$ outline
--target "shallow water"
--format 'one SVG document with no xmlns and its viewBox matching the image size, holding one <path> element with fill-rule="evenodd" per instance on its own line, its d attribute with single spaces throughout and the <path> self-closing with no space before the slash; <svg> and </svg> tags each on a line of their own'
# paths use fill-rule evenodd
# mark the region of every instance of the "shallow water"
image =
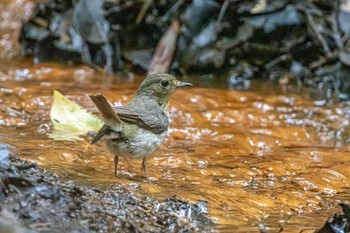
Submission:
<svg viewBox="0 0 350 233">
<path fill-rule="evenodd" d="M 91 146 L 87 137 L 80 141 L 53 140 L 48 136 L 52 129 L 49 113 L 52 102 L 52 90 L 58 90 L 72 100 L 88 109 L 94 108 L 87 95 L 99 92 L 104 94 L 114 104 L 125 104 L 132 97 L 143 76 L 110 76 L 98 73 L 85 66 L 71 67 L 55 64 L 33 64 L 31 60 L 22 60 L 18 55 L 18 45 L 14 39 L 17 35 L 18 19 L 3 12 L 21 3 L 24 12 L 32 6 L 30 1 L 9 1 L 8 5 L 0 5 L 2 22 L 8 18 L 13 23 L 1 23 L 0 28 L 0 69 L 0 141 L 11 145 L 12 151 L 23 158 L 35 161 L 66 178 L 94 186 L 105 186 L 119 182 L 141 194 L 151 194 L 159 198 L 174 196 L 191 201 L 204 200 L 208 202 L 210 215 L 222 231 L 228 231 L 234 227 L 242 231 L 257 231 L 259 222 L 266 225 L 268 232 L 278 232 L 282 227 L 285 233 L 303 230 L 312 230 L 321 226 L 327 217 L 339 210 L 337 204 L 350 198 L 349 184 L 350 174 L 349 119 L 350 111 L 349 102 L 334 103 L 318 91 L 291 87 L 283 88 L 267 83 L 253 82 L 250 90 L 245 92 L 223 89 L 201 88 L 202 82 L 195 80 L 196 88 L 177 90 L 170 103 L 171 128 L 163 144 L 148 161 L 150 175 L 154 185 L 146 183 L 140 169 L 141 161 L 119 159 L 119 178 L 114 178 L 112 157 L 101 144 Z"/>
</svg>

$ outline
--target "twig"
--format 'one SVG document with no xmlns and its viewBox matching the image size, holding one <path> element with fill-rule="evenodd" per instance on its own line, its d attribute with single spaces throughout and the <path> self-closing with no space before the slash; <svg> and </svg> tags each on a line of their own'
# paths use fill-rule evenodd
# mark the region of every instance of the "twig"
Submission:
<svg viewBox="0 0 350 233">
<path fill-rule="evenodd" d="M 334 13 L 335 27 L 336 27 L 338 32 L 339 32 L 340 24 L 339 18 L 340 8 L 341 1 L 340 0 L 336 0 L 334 1 L 335 7 L 335 15 Z"/>
<path fill-rule="evenodd" d="M 335 42 L 338 48 L 341 49 L 344 47 L 344 44 L 341 38 L 341 33 L 340 35 L 338 20 L 338 16 L 337 14 L 333 14 L 330 19 L 331 28 L 332 30 L 331 35 Z"/>
<path fill-rule="evenodd" d="M 217 25 L 221 24 L 222 21 L 229 5 L 230 3 L 234 3 L 239 1 L 241 0 L 225 0 L 224 3 L 223 3 L 218 16 L 217 21 L 216 20 Z"/>
<path fill-rule="evenodd" d="M 313 62 L 309 65 L 309 69 L 311 70 L 315 70 L 315 69 L 328 63 L 338 58 L 338 56 L 339 52 L 337 51 L 330 53 L 325 56 L 322 57 L 318 60 Z"/>
<path fill-rule="evenodd" d="M 160 19 L 164 22 L 168 21 L 171 16 L 185 3 L 185 0 L 178 0 L 168 11 L 168 12 Z"/>
<path fill-rule="evenodd" d="M 46 222 L 42 222 L 40 223 L 33 223 L 28 226 L 32 229 L 43 230 L 48 230 L 50 228 L 51 224 L 51 223 Z"/>
<path fill-rule="evenodd" d="M 118 217 L 118 214 L 115 212 L 114 211 L 100 208 L 99 208 L 94 212 L 103 214 L 113 217 Z"/>
<path fill-rule="evenodd" d="M 6 196 L 7 196 L 9 192 L 8 187 L 7 188 L 4 182 L 3 183 L 3 178 L 0 178 L 0 186 L 2 190 L 5 195 Z M 6 180 L 6 177 L 5 178 Z"/>
<path fill-rule="evenodd" d="M 136 20 L 136 24 L 140 24 L 143 19 L 145 15 L 145 14 L 149 8 L 153 1 L 154 0 L 145 0 L 139 13 Z"/>
<path fill-rule="evenodd" d="M 10 183 L 9 188 L 10 188 L 14 190 L 16 192 L 18 192 L 16 193 L 21 195 L 22 193 L 17 187 L 11 184 Z"/>
<path fill-rule="evenodd" d="M 222 22 L 224 16 L 231 1 L 232 0 L 225 0 L 225 1 L 222 6 L 219 13 L 217 20 L 216 24 L 217 23 L 218 24 Z"/>
<path fill-rule="evenodd" d="M 284 54 L 280 56 L 271 61 L 264 65 L 264 68 L 267 70 L 269 70 L 275 66 L 279 63 L 287 60 L 291 58 L 291 55 L 289 54 Z"/>
<path fill-rule="evenodd" d="M 331 51 L 325 39 L 321 33 L 320 33 L 318 28 L 313 19 L 312 15 L 307 11 L 305 11 L 306 15 L 306 17 L 312 30 L 313 30 L 317 38 L 321 44 L 325 53 L 325 54 L 329 54 Z"/>
</svg>

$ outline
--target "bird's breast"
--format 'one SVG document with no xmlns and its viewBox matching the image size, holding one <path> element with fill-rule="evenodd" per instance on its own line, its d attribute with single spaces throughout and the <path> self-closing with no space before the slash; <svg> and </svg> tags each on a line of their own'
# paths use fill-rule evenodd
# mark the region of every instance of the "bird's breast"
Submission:
<svg viewBox="0 0 350 233">
<path fill-rule="evenodd" d="M 156 134 L 146 129 L 139 127 L 128 127 L 127 126 L 128 130 L 124 130 L 123 140 L 118 141 L 108 140 L 107 144 L 112 151 L 118 155 L 127 157 L 142 158 L 151 155 L 159 146 L 162 142 L 165 136 L 166 131 L 160 134 Z"/>
</svg>

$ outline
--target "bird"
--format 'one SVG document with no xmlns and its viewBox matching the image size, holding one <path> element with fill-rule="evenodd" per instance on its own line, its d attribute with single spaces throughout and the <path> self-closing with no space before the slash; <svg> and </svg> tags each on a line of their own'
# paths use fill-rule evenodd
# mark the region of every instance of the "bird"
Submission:
<svg viewBox="0 0 350 233">
<path fill-rule="evenodd" d="M 173 75 L 165 73 L 149 74 L 143 81 L 138 88 L 135 96 L 124 106 L 117 106 L 113 107 L 102 94 L 97 94 L 89 96 L 99 111 L 103 119 L 104 124 L 101 128 L 95 135 L 90 144 L 94 144 L 101 140 L 105 142 L 110 151 L 114 154 L 114 174 L 117 178 L 117 169 L 119 156 L 142 159 L 142 171 L 148 182 L 151 183 L 147 170 L 147 159 L 159 146 L 162 142 L 169 128 L 169 122 L 168 103 L 171 96 L 177 88 L 189 86 L 193 86 L 191 83 L 178 81 Z"/>
</svg>

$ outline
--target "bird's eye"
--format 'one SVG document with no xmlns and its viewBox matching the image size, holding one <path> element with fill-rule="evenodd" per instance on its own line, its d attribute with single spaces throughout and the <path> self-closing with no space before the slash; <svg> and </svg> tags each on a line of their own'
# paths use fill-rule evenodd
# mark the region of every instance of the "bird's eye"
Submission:
<svg viewBox="0 0 350 233">
<path fill-rule="evenodd" d="M 169 85 L 169 81 L 165 80 L 162 80 L 161 83 L 160 83 L 162 87 L 167 87 Z"/>
</svg>

